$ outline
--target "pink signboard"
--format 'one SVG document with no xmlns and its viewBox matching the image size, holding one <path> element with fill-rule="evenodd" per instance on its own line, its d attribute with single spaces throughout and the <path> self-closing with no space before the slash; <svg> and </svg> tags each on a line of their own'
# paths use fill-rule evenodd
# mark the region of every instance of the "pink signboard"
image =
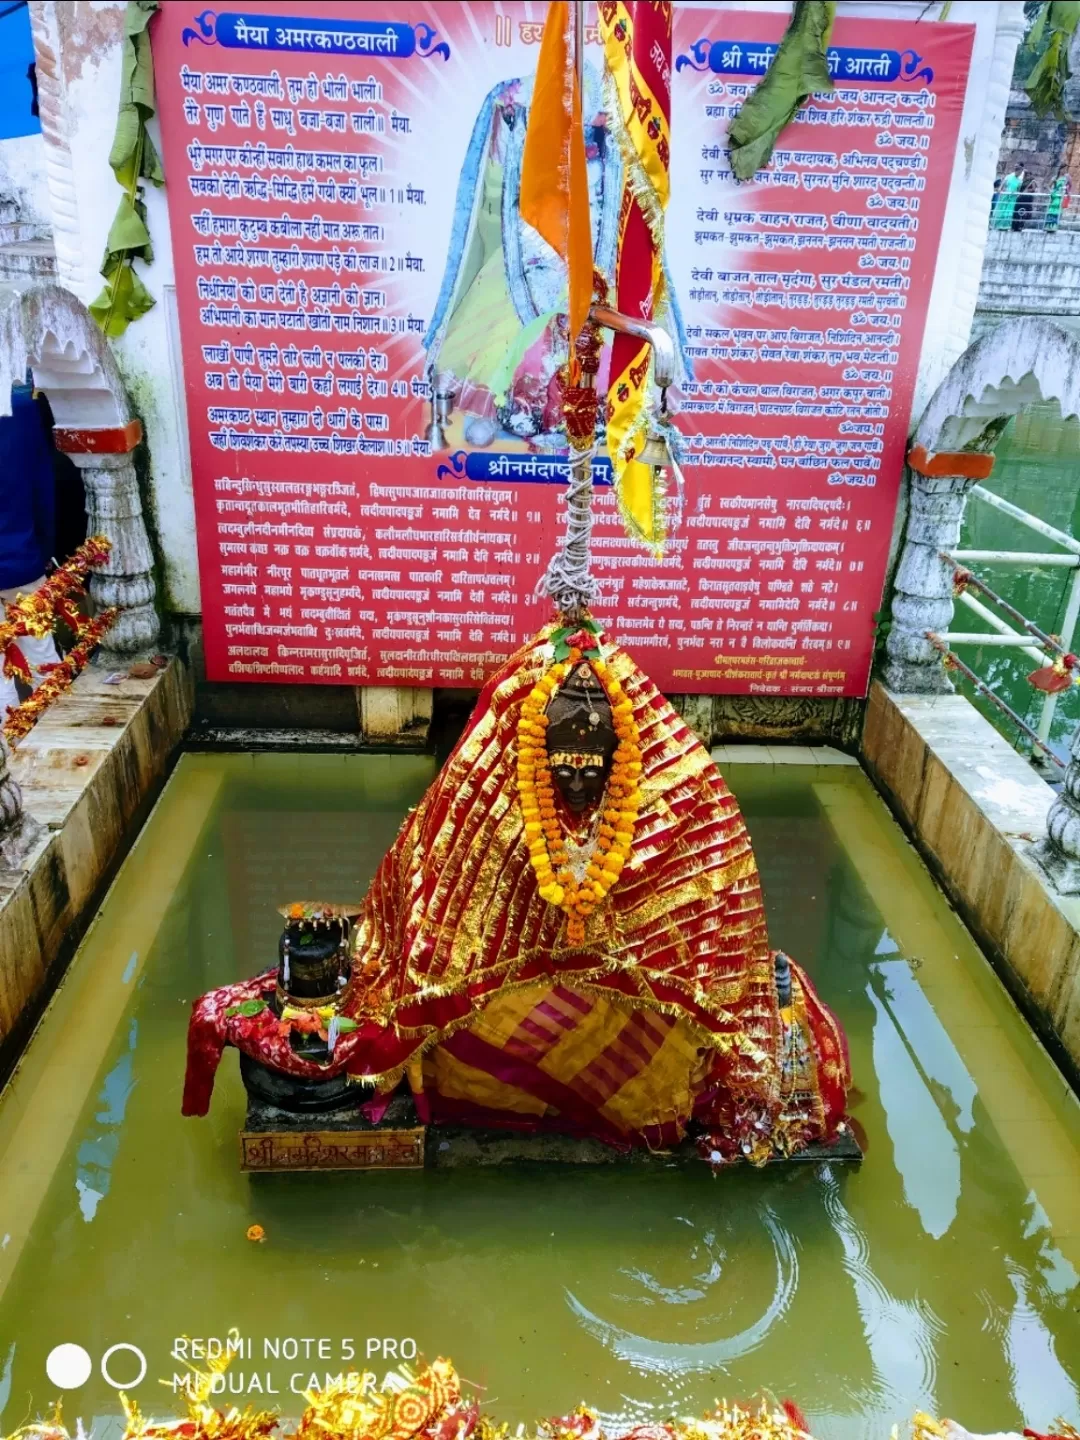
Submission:
<svg viewBox="0 0 1080 1440">
<path fill-rule="evenodd" d="M 256 0 L 239 12 L 173 0 L 154 21 L 154 45 L 185 370 L 208 670 L 212 680 L 475 686 L 549 615 L 532 592 L 560 533 L 566 469 L 558 428 L 560 265 L 517 213 L 520 164 L 545 7 L 534 3 L 332 3 Z M 685 441 L 686 495 L 664 559 L 652 559 L 618 525 L 607 466 L 598 465 L 594 559 L 603 594 L 597 615 L 667 691 L 861 696 L 868 677 L 917 366 L 967 78 L 973 28 L 925 21 L 838 20 L 828 54 L 836 89 L 807 103 L 756 180 L 736 185 L 726 156 L 726 127 L 773 54 L 785 17 L 698 5 L 675 8 L 672 83 L 672 190 L 666 255 L 683 371 L 670 401 Z M 584 108 L 596 258 L 611 273 L 621 181 L 620 158 L 603 109 L 598 36 L 589 25 Z M 515 368 L 506 358 L 527 325 L 531 342 Z"/>
</svg>

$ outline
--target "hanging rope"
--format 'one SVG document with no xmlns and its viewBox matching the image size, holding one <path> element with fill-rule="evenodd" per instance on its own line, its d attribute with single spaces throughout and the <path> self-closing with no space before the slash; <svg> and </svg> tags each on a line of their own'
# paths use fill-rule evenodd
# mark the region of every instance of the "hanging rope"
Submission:
<svg viewBox="0 0 1080 1440">
<path fill-rule="evenodd" d="M 591 575 L 592 487 L 591 463 L 597 448 L 595 440 L 587 449 L 573 453 L 566 503 L 566 525 L 563 539 L 536 588 L 534 598 L 550 597 L 563 615 L 576 618 L 599 600 L 599 586 Z"/>
<path fill-rule="evenodd" d="M 592 488 L 591 462 L 597 451 L 596 427 L 600 405 L 595 382 L 600 366 L 601 343 L 599 327 L 591 318 L 580 331 L 562 375 L 562 410 L 571 460 L 566 502 L 566 522 L 563 538 L 534 592 L 534 598 L 550 597 L 566 618 L 576 622 L 600 597 L 599 587 L 591 576 Z M 593 280 L 602 299 L 606 296 L 606 284 L 597 272 Z"/>
</svg>

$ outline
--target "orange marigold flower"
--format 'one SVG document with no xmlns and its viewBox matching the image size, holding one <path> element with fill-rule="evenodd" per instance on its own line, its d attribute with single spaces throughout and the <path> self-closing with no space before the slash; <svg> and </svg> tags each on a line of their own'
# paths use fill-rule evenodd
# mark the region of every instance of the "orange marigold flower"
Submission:
<svg viewBox="0 0 1080 1440">
<path fill-rule="evenodd" d="M 263 1227 L 259 1224 L 253 1224 L 246 1230 L 246 1237 L 249 1241 L 256 1242 L 260 1242 L 264 1241 L 266 1237 L 266 1233 Z"/>
</svg>

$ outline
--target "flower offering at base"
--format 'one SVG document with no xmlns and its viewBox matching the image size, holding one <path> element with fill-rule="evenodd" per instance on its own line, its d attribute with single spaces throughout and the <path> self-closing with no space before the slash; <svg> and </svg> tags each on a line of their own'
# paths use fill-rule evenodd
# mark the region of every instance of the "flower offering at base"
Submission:
<svg viewBox="0 0 1080 1440">
<path fill-rule="evenodd" d="M 509 1440 L 511 1425 L 483 1412 L 478 1401 L 463 1395 L 463 1383 L 451 1361 L 440 1358 L 416 1371 L 404 1366 L 379 1380 L 374 1373 L 348 1372 L 304 1393 L 305 1408 L 295 1424 L 282 1420 L 276 1412 L 217 1408 L 209 1402 L 217 1391 L 215 1380 L 230 1366 L 231 1352 L 208 1362 L 206 1372 L 190 1367 L 189 1384 L 182 1390 L 187 1406 L 186 1417 L 162 1421 L 146 1419 L 137 1404 L 121 1393 L 125 1422 L 121 1440 Z M 683 1418 L 606 1428 L 595 1411 L 582 1404 L 570 1414 L 515 1427 L 520 1440 L 813 1440 L 813 1429 L 794 1402 L 765 1400 L 755 1403 L 718 1403 L 699 1419 Z M 954 1421 L 937 1421 L 919 1411 L 909 1426 L 894 1425 L 888 1440 L 980 1440 Z M 58 1403 L 51 1419 L 24 1425 L 6 1440 L 72 1440 Z M 1046 1436 L 1028 1429 L 1022 1433 L 1031 1440 L 1080 1440 L 1080 1432 L 1062 1420 Z M 1015 1440 L 1005 1432 L 995 1440 Z"/>
</svg>

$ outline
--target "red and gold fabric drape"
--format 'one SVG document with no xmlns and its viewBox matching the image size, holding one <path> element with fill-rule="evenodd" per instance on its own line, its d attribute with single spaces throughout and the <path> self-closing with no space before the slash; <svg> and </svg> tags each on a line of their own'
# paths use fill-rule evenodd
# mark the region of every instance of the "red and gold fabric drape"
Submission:
<svg viewBox="0 0 1080 1440">
<path fill-rule="evenodd" d="M 664 307 L 663 224 L 669 194 L 672 7 L 668 0 L 599 0 L 598 13 L 613 111 L 610 120 L 619 141 L 624 167 L 614 305 L 623 314 L 652 320 Z M 630 534 L 657 551 L 662 550 L 665 534 L 664 500 L 650 468 L 636 460 L 645 442 L 652 353 L 647 343 L 626 335 L 616 335 L 613 346 L 607 412 L 607 439 L 621 514 Z"/>
<path fill-rule="evenodd" d="M 584 941 L 571 944 L 565 913 L 542 899 L 528 850 L 517 786 L 517 729 L 522 705 L 548 666 L 550 626 L 492 676 L 457 747 L 387 853 L 369 890 L 357 928 L 352 979 L 343 1008 L 359 1027 L 339 1038 L 332 1065 L 322 1068 L 296 1055 L 271 1011 L 244 1012 L 273 989 L 273 973 L 213 992 L 196 1003 L 191 1022 L 184 1113 L 205 1113 L 222 1047 L 231 1044 L 278 1070 L 311 1080 L 346 1072 L 390 1090 L 407 1071 L 427 1118 L 557 1129 L 625 1143 L 671 1143 L 693 1119 L 715 1136 L 716 1149 L 760 1158 L 831 1134 L 843 1115 L 848 1076 L 844 1036 L 801 972 L 793 966 L 792 1012 L 781 1011 L 755 859 L 739 808 L 708 753 L 627 653 L 604 641 L 603 657 L 632 705 L 642 753 L 641 802 L 631 854 L 618 881 L 586 923 Z M 803 1036 L 794 1064 L 787 1040 Z"/>
</svg>

